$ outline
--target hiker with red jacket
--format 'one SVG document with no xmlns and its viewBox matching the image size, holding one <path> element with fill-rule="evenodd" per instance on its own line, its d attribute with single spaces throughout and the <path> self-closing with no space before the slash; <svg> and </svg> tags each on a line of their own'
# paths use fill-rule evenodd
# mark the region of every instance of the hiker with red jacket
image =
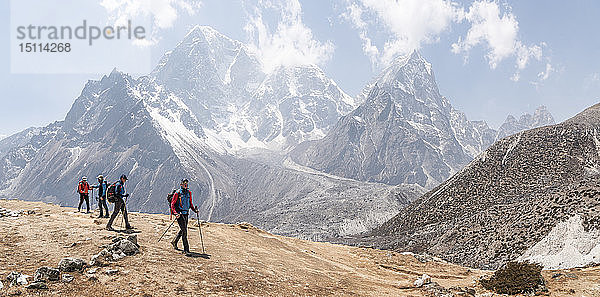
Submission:
<svg viewBox="0 0 600 297">
<path fill-rule="evenodd" d="M 188 179 L 183 179 L 180 184 L 181 188 L 175 192 L 171 201 L 171 212 L 177 219 L 180 230 L 175 238 L 171 243 L 176 250 L 178 250 L 177 244 L 180 238 L 182 238 L 184 249 L 183 253 L 187 255 L 190 254 L 188 241 L 187 236 L 188 214 L 190 209 L 197 213 L 199 209 L 192 204 L 192 194 L 188 187 Z"/>
<path fill-rule="evenodd" d="M 83 176 L 80 182 L 79 182 L 77 190 L 80 196 L 80 198 L 78 208 L 78 212 L 80 212 L 84 200 L 85 200 L 87 209 L 86 213 L 90 213 L 89 197 L 88 192 L 90 190 L 90 186 L 87 182 L 87 177 Z"/>
</svg>

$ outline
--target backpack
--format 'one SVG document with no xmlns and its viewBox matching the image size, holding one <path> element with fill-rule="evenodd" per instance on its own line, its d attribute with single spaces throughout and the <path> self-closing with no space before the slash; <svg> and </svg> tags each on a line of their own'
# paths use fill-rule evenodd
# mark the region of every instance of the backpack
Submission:
<svg viewBox="0 0 600 297">
<path fill-rule="evenodd" d="M 84 193 L 84 192 L 87 182 L 81 181 L 78 184 L 78 185 L 77 189 L 78 193 Z M 88 184 L 88 188 L 89 190 L 89 186 Z"/>
<path fill-rule="evenodd" d="M 116 201 L 116 182 L 111 184 L 110 184 L 107 189 L 106 198 L 107 196 L 107 201 L 111 203 L 115 203 Z"/>
<path fill-rule="evenodd" d="M 171 209 L 171 206 L 174 194 L 178 191 L 177 190 L 173 190 L 170 194 L 167 195 L 167 200 L 169 204 L 169 209 Z"/>
</svg>

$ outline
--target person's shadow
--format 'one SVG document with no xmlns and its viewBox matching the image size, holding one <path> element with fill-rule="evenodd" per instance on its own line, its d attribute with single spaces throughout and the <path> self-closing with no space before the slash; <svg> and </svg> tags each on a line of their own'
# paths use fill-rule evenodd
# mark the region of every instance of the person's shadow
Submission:
<svg viewBox="0 0 600 297">
<path fill-rule="evenodd" d="M 188 257 L 195 258 L 199 258 L 210 259 L 210 255 L 208 254 L 202 253 L 190 252 L 185 255 Z"/>
</svg>

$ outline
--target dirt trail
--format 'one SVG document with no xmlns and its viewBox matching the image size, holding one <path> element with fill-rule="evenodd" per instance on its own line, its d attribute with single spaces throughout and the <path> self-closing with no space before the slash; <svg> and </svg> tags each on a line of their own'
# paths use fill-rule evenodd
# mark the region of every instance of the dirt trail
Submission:
<svg viewBox="0 0 600 297">
<path fill-rule="evenodd" d="M 75 280 L 68 284 L 57 282 L 49 284 L 50 289 L 40 294 L 58 296 L 165 296 L 169 295 L 204 296 L 428 296 L 426 291 L 411 287 L 417 276 L 426 273 L 436 282 L 446 288 L 459 286 L 474 288 L 479 295 L 487 293 L 476 284 L 479 277 L 490 272 L 474 270 L 439 261 L 420 262 L 414 256 L 384 251 L 313 242 L 273 235 L 245 224 L 231 225 L 211 223 L 202 225 L 205 248 L 211 259 L 186 257 L 173 250 L 169 242 L 178 229 L 175 224 L 161 242 L 157 243 L 158 238 L 170 223 L 168 215 L 130 213 L 131 224 L 142 233 L 137 234 L 142 253 L 120 260 L 96 272 L 97 281 L 90 281 L 84 274 L 74 273 Z M 77 213 L 74 209 L 36 202 L 0 200 L 0 206 L 12 209 L 34 210 L 35 214 L 25 215 L 16 219 L 0 218 L 0 276 L 6 285 L 5 276 L 12 270 L 32 275 L 38 266 L 56 266 L 61 258 L 69 256 L 88 260 L 102 249 L 98 246 L 108 243 L 117 234 L 103 230 L 107 219 L 95 219 L 96 214 Z M 600 296 L 600 268 L 572 270 L 577 278 L 551 278 L 552 272 L 544 272 L 553 296 Z M 197 223 L 195 217 L 189 229 L 190 245 L 194 251 L 201 252 Z M 120 269 L 117 275 L 107 275 L 102 272 L 114 268 Z M 40 293 L 21 288 L 22 295 L 36 295 Z M 0 297 L 15 289 L 6 287 L 0 290 Z"/>
</svg>

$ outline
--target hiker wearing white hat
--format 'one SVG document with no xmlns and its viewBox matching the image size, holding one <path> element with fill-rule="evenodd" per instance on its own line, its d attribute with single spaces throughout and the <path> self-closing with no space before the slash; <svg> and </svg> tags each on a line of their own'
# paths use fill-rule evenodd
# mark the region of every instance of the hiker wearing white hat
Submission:
<svg viewBox="0 0 600 297">
<path fill-rule="evenodd" d="M 80 212 L 84 200 L 85 200 L 87 209 L 87 213 L 90 213 L 89 197 L 88 192 L 90 190 L 90 186 L 87 181 L 87 177 L 85 176 L 84 175 L 78 185 L 77 190 L 80 196 L 80 199 L 78 207 L 78 212 Z"/>
</svg>

